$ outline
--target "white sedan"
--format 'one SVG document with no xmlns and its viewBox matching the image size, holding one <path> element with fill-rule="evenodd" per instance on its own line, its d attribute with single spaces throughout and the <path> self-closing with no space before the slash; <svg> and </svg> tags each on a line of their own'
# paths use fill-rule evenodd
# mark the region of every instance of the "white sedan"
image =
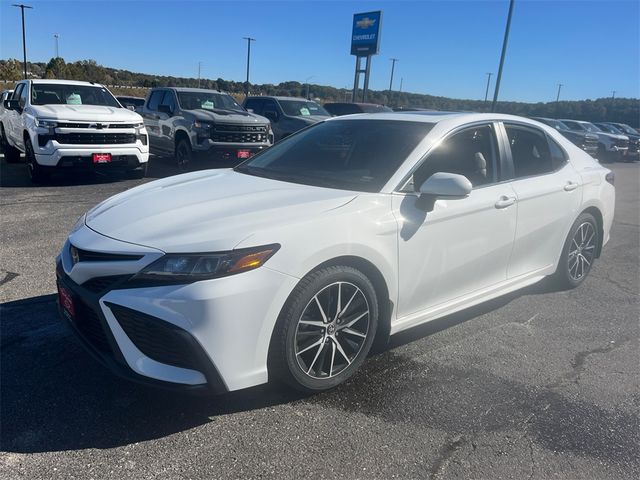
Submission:
<svg viewBox="0 0 640 480">
<path fill-rule="evenodd" d="M 60 311 L 96 358 L 126 377 L 167 386 L 220 392 L 236 390 L 278 379 L 304 391 L 319 392 L 342 383 L 361 367 L 374 341 L 384 344 L 388 336 L 537 282 L 550 275 L 558 288 L 575 288 L 585 279 L 608 239 L 614 213 L 613 174 L 549 126 L 524 118 L 493 114 L 448 114 L 384 113 L 333 118 L 301 131 L 233 169 L 200 171 L 143 184 L 102 202 L 79 219 L 57 259 Z"/>
</svg>

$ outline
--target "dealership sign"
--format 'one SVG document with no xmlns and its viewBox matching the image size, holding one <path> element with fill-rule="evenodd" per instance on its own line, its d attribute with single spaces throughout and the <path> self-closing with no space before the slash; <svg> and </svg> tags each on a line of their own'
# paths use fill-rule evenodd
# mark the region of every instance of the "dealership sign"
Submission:
<svg viewBox="0 0 640 480">
<path fill-rule="evenodd" d="M 380 11 L 354 14 L 353 21 L 351 48 L 351 54 L 359 56 L 367 56 L 377 54 L 379 50 L 380 34 L 380 28 L 382 12 Z"/>
</svg>

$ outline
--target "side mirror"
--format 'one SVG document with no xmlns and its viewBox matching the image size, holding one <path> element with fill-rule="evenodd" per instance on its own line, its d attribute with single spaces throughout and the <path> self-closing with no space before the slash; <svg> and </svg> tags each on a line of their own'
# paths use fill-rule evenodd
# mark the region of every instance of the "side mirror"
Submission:
<svg viewBox="0 0 640 480">
<path fill-rule="evenodd" d="M 436 198 L 443 197 L 455 198 L 466 197 L 472 191 L 472 184 L 466 177 L 462 175 L 444 172 L 437 172 L 432 175 L 419 187 L 419 194 Z"/>
<path fill-rule="evenodd" d="M 277 122 L 279 118 L 279 115 L 277 111 L 271 110 L 267 110 L 264 112 L 264 116 L 273 122 Z"/>
<path fill-rule="evenodd" d="M 20 109 L 19 104 L 19 100 L 15 99 L 9 99 L 4 101 L 4 107 L 9 110 L 18 110 Z"/>
<path fill-rule="evenodd" d="M 170 116 L 174 115 L 173 114 L 173 112 L 170 106 L 161 104 L 159 105 L 158 106 L 158 111 L 162 113 L 164 113 Z"/>
<path fill-rule="evenodd" d="M 137 108 L 133 105 L 127 105 L 126 108 L 132 111 L 135 111 L 136 109 Z"/>
</svg>

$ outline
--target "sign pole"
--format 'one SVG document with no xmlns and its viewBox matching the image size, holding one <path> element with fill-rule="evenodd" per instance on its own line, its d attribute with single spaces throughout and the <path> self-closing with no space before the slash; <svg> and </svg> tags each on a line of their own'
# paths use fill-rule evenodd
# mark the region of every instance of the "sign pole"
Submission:
<svg viewBox="0 0 640 480">
<path fill-rule="evenodd" d="M 368 91 L 371 61 L 372 56 L 368 55 L 366 58 L 365 76 L 364 83 L 362 99 L 363 103 L 367 102 Z"/>
</svg>

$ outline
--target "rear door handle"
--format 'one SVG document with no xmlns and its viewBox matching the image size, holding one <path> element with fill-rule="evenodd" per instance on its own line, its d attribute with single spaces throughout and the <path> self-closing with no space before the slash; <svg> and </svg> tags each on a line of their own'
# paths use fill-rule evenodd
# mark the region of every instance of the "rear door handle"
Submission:
<svg viewBox="0 0 640 480">
<path fill-rule="evenodd" d="M 495 208 L 500 209 L 506 208 L 512 205 L 516 202 L 516 198 L 512 196 L 502 195 L 499 199 L 495 204 Z"/>
<path fill-rule="evenodd" d="M 569 181 L 564 187 L 564 190 L 567 191 L 572 191 L 578 188 L 579 184 L 576 182 Z"/>
</svg>

